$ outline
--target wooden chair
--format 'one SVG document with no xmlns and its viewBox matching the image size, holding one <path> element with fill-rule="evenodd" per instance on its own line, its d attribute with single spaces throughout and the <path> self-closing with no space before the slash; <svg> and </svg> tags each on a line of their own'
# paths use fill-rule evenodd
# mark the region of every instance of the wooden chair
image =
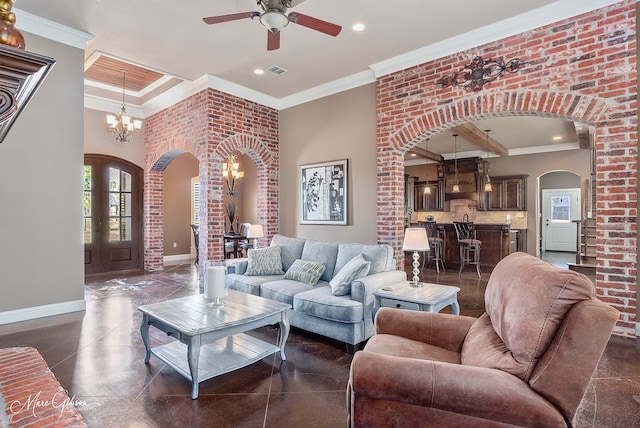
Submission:
<svg viewBox="0 0 640 428">
<path fill-rule="evenodd" d="M 481 277 L 480 258 L 480 253 L 482 241 L 476 239 L 476 234 L 475 227 L 473 222 L 453 222 L 459 246 L 460 258 L 460 266 L 459 273 L 462 273 L 464 268 L 465 264 L 475 265 L 479 279 Z"/>
<path fill-rule="evenodd" d="M 238 242 L 240 249 L 244 252 L 244 256 L 246 257 L 248 253 L 247 254 L 248 249 L 252 249 L 253 245 L 247 237 L 246 239 L 250 225 L 252 224 L 248 223 L 242 223 L 239 225 L 239 229 L 238 233 L 246 238 L 245 239 Z"/>
</svg>

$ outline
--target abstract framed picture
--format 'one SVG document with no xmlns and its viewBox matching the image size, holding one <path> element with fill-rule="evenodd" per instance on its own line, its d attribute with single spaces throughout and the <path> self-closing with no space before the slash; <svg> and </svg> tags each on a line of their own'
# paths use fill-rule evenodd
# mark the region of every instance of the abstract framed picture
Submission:
<svg viewBox="0 0 640 428">
<path fill-rule="evenodd" d="M 301 224 L 316 224 L 347 225 L 347 195 L 348 163 L 347 159 L 333 161 L 300 166 L 301 216 Z"/>
</svg>

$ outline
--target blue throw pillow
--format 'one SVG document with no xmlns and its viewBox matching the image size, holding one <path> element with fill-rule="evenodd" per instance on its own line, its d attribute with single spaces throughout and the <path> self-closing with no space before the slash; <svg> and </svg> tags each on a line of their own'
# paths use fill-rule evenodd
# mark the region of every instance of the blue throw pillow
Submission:
<svg viewBox="0 0 640 428">
<path fill-rule="evenodd" d="M 359 254 L 345 264 L 337 274 L 331 279 L 330 284 L 332 290 L 332 294 L 336 296 L 346 295 L 351 292 L 351 283 L 356 279 L 364 277 L 367 275 L 370 269 L 370 262 L 366 260 L 362 254 Z"/>
</svg>

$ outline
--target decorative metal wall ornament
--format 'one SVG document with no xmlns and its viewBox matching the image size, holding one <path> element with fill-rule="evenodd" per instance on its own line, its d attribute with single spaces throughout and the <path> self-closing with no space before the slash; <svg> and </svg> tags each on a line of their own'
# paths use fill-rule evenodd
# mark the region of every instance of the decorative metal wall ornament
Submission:
<svg viewBox="0 0 640 428">
<path fill-rule="evenodd" d="M 0 43 L 0 144 L 4 140 L 8 132 L 24 108 L 28 104 L 55 64 L 55 59 L 47 57 Z M 4 3 L 0 0 L 0 6 Z"/>
<path fill-rule="evenodd" d="M 479 56 L 474 58 L 471 62 L 461 70 L 456 72 L 450 77 L 443 77 L 436 82 L 442 88 L 446 88 L 450 86 L 458 86 L 475 91 L 481 90 L 485 84 L 490 83 L 507 72 L 512 73 L 517 72 L 528 63 L 522 62 L 518 57 L 505 62 L 502 57 L 485 60 Z"/>
</svg>

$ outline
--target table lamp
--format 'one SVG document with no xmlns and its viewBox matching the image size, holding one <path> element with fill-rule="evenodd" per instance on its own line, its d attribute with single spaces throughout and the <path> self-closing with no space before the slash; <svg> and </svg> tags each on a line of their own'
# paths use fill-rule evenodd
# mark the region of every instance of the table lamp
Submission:
<svg viewBox="0 0 640 428">
<path fill-rule="evenodd" d="M 260 238 L 264 237 L 264 233 L 263 228 L 261 224 L 251 224 L 248 229 L 247 234 L 247 239 L 254 239 L 253 247 L 255 250 L 258 246 L 258 238 Z"/>
<path fill-rule="evenodd" d="M 419 256 L 418 252 L 421 251 L 425 252 L 430 250 L 427 233 L 425 228 L 406 228 L 403 243 L 402 251 L 413 251 L 413 272 L 412 270 L 413 275 L 412 282 L 409 284 L 414 287 L 421 287 L 419 280 Z"/>
</svg>

